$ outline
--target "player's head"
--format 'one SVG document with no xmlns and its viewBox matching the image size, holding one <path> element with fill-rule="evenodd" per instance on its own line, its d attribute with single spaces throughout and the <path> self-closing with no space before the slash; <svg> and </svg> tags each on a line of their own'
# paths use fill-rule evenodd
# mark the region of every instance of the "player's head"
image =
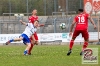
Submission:
<svg viewBox="0 0 100 66">
<path fill-rule="evenodd" d="M 38 27 L 39 23 L 39 21 L 37 20 L 34 21 L 34 26 L 37 27 Z"/>
<path fill-rule="evenodd" d="M 83 11 L 83 9 L 78 9 L 78 13 L 82 13 Z"/>
<path fill-rule="evenodd" d="M 37 14 L 37 10 L 35 9 L 33 9 L 32 14 L 35 15 Z"/>
</svg>

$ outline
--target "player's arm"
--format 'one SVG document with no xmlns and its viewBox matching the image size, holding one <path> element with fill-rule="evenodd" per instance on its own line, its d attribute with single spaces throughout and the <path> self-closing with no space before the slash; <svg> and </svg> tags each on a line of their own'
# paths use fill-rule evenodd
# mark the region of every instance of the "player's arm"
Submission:
<svg viewBox="0 0 100 66">
<path fill-rule="evenodd" d="M 20 21 L 22 24 L 27 26 L 27 23 L 22 21 L 21 19 Z"/>
<path fill-rule="evenodd" d="M 71 36 L 72 35 L 72 31 L 76 22 L 74 19 L 71 25 L 70 30 L 69 36 L 70 35 Z"/>
<path fill-rule="evenodd" d="M 93 25 L 95 30 L 97 28 L 96 25 L 90 15 L 88 18 Z"/>
<path fill-rule="evenodd" d="M 43 27 L 45 25 L 43 24 L 38 24 L 38 27 Z M 37 19 L 38 21 L 38 16 Z M 42 20 L 42 19 L 41 18 L 41 20 Z"/>
<path fill-rule="evenodd" d="M 45 25 L 43 24 L 38 24 L 39 27 L 43 27 Z"/>
<path fill-rule="evenodd" d="M 34 44 L 36 40 L 35 39 L 34 35 L 33 33 L 31 37 L 32 37 L 31 43 Z"/>
<path fill-rule="evenodd" d="M 29 20 L 30 23 L 32 23 L 32 17 L 30 17 Z"/>
<path fill-rule="evenodd" d="M 38 45 L 38 41 L 35 39 L 34 34 L 30 37 L 32 37 L 31 43 L 37 45 Z"/>
</svg>

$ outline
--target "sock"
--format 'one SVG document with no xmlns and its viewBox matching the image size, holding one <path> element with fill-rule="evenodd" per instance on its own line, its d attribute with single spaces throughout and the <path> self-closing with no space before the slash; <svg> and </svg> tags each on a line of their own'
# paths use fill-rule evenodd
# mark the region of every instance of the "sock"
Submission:
<svg viewBox="0 0 100 66">
<path fill-rule="evenodd" d="M 88 44 L 88 42 L 84 42 L 83 48 L 82 51 L 87 48 Z"/>
<path fill-rule="evenodd" d="M 71 51 L 74 43 L 74 40 L 71 40 L 70 43 L 70 49 Z"/>
<path fill-rule="evenodd" d="M 28 50 L 25 50 L 24 53 L 25 56 L 28 52 Z"/>
<path fill-rule="evenodd" d="M 14 40 L 15 39 L 11 39 L 10 41 L 9 39 L 9 42 L 13 42 Z"/>
<path fill-rule="evenodd" d="M 30 54 L 32 49 L 34 45 L 35 44 L 31 44 L 31 47 L 29 49 L 28 54 Z"/>
</svg>

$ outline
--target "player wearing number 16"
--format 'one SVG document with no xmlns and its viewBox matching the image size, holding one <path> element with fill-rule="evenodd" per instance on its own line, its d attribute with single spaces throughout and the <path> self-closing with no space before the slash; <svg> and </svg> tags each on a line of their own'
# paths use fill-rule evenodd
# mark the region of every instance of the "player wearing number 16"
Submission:
<svg viewBox="0 0 100 66">
<path fill-rule="evenodd" d="M 82 55 L 84 50 L 85 49 L 86 49 L 88 45 L 89 35 L 87 29 L 88 31 L 88 18 L 93 25 L 95 30 L 96 28 L 96 26 L 90 15 L 83 12 L 83 9 L 79 9 L 78 12 L 79 14 L 75 16 L 75 17 L 70 28 L 70 32 L 69 35 L 71 36 L 72 35 L 72 39 L 71 39 L 69 47 L 69 51 L 68 51 L 67 55 L 70 55 L 72 51 L 72 46 L 73 48 L 74 41 L 79 34 L 81 33 L 83 38 L 84 38 L 84 42 L 82 50 L 80 53 L 80 55 Z M 76 25 L 76 26 L 74 30 L 73 35 L 72 34 L 72 30 L 73 30 L 75 23 Z"/>
</svg>

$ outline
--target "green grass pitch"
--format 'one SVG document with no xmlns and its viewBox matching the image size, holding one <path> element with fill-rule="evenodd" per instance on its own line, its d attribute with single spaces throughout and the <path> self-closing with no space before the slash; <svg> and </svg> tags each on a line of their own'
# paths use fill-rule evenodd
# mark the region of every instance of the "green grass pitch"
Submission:
<svg viewBox="0 0 100 66">
<path fill-rule="evenodd" d="M 26 46 L 22 46 L 18 45 L 19 46 L 14 45 L 16 46 L 12 45 L 8 45 L 10 46 L 0 46 L 0 66 L 100 66 L 100 45 L 90 45 L 87 47 L 98 48 L 99 50 L 99 55 L 98 55 L 99 57 L 98 64 L 82 64 L 81 57 L 79 54 L 81 50 L 81 47 L 83 46 L 79 45 L 74 45 L 72 54 L 70 56 L 66 56 L 66 54 L 68 50 L 68 45 L 42 45 L 34 46 L 34 48 L 32 52 L 32 55 L 28 56 L 23 56 L 23 52 Z"/>
</svg>

